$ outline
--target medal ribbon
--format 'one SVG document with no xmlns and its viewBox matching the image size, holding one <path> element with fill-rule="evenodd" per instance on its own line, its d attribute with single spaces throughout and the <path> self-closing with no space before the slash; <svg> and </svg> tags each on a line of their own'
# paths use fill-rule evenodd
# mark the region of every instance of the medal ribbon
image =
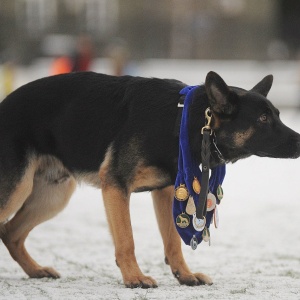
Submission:
<svg viewBox="0 0 300 300">
<path fill-rule="evenodd" d="M 198 88 L 202 88 L 202 86 L 188 86 L 180 91 L 180 95 L 186 95 L 184 105 L 181 121 L 179 139 L 178 171 L 175 183 L 175 189 L 182 187 L 186 188 L 190 197 L 192 197 L 196 207 L 198 207 L 199 199 L 199 194 L 193 188 L 193 181 L 198 180 L 201 186 L 202 176 L 202 172 L 191 154 L 188 131 L 188 122 L 189 108 L 193 100 L 194 91 Z M 178 232 L 185 244 L 190 245 L 193 238 L 197 239 L 198 245 L 202 240 L 202 231 L 198 231 L 194 228 L 192 220 L 194 216 L 186 214 L 186 208 L 188 199 L 179 201 L 176 197 L 174 197 L 173 206 L 173 217 L 175 222 L 175 226 Z M 217 197 L 217 189 L 222 183 L 225 176 L 226 169 L 225 165 L 215 167 L 211 171 L 211 175 L 209 181 L 209 191 Z M 189 217 L 190 221 L 186 227 L 179 227 L 177 221 L 179 216 Z M 205 228 L 209 228 L 213 216 L 214 210 L 206 212 L 205 216 L 206 220 Z"/>
</svg>

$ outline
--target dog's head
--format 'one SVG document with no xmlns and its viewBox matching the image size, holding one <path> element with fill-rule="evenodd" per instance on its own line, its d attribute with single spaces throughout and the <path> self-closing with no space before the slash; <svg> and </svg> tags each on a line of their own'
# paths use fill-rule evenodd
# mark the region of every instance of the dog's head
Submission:
<svg viewBox="0 0 300 300">
<path fill-rule="evenodd" d="M 206 77 L 205 88 L 209 103 L 213 116 L 213 127 L 216 137 L 217 145 L 223 156 L 226 162 L 234 162 L 239 159 L 254 155 L 265 157 L 284 158 L 296 158 L 300 156 L 300 135 L 282 123 L 279 116 L 279 111 L 266 97 L 272 85 L 273 79 L 272 75 L 267 76 L 249 91 L 235 87 L 229 87 L 219 75 L 213 72 L 209 72 Z"/>
</svg>

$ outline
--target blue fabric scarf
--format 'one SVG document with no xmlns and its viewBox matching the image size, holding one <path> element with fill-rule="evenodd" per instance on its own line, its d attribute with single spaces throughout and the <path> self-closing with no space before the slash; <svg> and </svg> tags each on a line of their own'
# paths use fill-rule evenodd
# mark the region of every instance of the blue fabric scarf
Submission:
<svg viewBox="0 0 300 300">
<path fill-rule="evenodd" d="M 202 88 L 199 86 L 188 86 L 180 91 L 180 95 L 185 95 L 184 106 L 181 121 L 179 140 L 179 147 L 178 170 L 175 185 L 175 189 L 184 184 L 188 191 L 190 196 L 192 196 L 196 207 L 197 207 L 199 200 L 199 194 L 196 193 L 193 188 L 193 180 L 197 178 L 201 186 L 202 173 L 194 158 L 191 155 L 188 131 L 189 119 L 189 108 L 192 103 L 194 91 L 198 88 Z M 203 231 L 196 231 L 192 223 L 193 216 L 186 213 L 186 208 L 188 200 L 180 201 L 174 197 L 173 206 L 173 216 L 176 228 L 182 239 L 187 245 L 191 245 L 191 240 L 197 238 L 197 244 L 200 244 L 202 240 L 202 235 Z M 217 197 L 217 189 L 222 183 L 225 176 L 226 168 L 224 164 L 211 170 L 211 174 L 209 182 L 209 192 L 213 193 Z M 189 225 L 185 228 L 180 228 L 176 223 L 177 217 L 183 213 L 187 214 L 190 219 Z M 208 229 L 213 218 L 214 210 L 206 212 L 206 228 Z"/>
</svg>

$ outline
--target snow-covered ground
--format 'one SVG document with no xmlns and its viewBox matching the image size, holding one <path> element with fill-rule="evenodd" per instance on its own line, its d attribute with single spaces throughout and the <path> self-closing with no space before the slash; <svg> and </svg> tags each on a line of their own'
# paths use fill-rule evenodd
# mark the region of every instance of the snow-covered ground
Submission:
<svg viewBox="0 0 300 300">
<path fill-rule="evenodd" d="M 194 251 L 189 247 L 183 245 L 185 257 L 191 269 L 196 272 L 204 272 L 214 279 L 214 285 L 193 287 L 180 286 L 174 278 L 168 266 L 164 264 L 163 247 L 156 223 L 150 193 L 134 194 L 131 201 L 132 220 L 136 247 L 137 259 L 143 271 L 157 280 L 159 287 L 155 289 L 126 289 L 123 285 L 120 271 L 115 264 L 114 251 L 107 224 L 100 191 L 87 186 L 78 187 L 71 200 L 69 205 L 59 216 L 35 228 L 27 239 L 28 252 L 41 264 L 53 266 L 63 276 L 59 279 L 29 279 L 10 256 L 4 245 L 0 242 L 0 300 L 35 299 L 148 299 L 257 299 L 263 300 L 276 299 L 300 299 L 300 160 L 282 160 L 253 157 L 228 166 L 224 186 L 224 199 L 219 207 L 220 228 L 211 230 L 212 242 L 211 248 L 204 242 Z M 281 116 L 281 120 L 300 133 L 300 113 L 290 110 L 283 110 Z"/>
</svg>

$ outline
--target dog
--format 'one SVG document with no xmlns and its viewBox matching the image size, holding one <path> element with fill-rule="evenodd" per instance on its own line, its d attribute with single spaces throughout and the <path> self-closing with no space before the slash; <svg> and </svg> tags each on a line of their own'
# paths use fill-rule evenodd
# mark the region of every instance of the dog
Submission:
<svg viewBox="0 0 300 300">
<path fill-rule="evenodd" d="M 53 217 L 66 206 L 78 181 L 83 181 L 102 190 L 107 219 L 115 247 L 116 262 L 121 271 L 125 287 L 157 288 L 156 280 L 143 274 L 136 261 L 129 209 L 130 194 L 134 192 L 151 191 L 158 223 L 164 245 L 165 261 L 180 284 L 192 286 L 202 284 L 212 284 L 211 278 L 203 273 L 192 273 L 185 262 L 181 249 L 181 240 L 176 230 L 172 217 L 173 187 L 177 171 L 179 140 L 176 130 L 181 90 L 186 84 L 175 80 L 125 76 L 117 77 L 89 72 L 79 72 L 43 78 L 24 85 L 9 95 L 0 105 L 0 209 L 1 239 L 13 258 L 31 278 L 49 277 L 56 278 L 60 277 L 59 273 L 51 267 L 43 267 L 33 260 L 25 248 L 24 242 L 30 231 L 37 225 Z M 265 157 L 296 158 L 300 156 L 300 135 L 283 124 L 279 117 L 279 112 L 266 97 L 272 85 L 273 77 L 269 74 L 250 90 L 228 86 L 216 72 L 208 72 L 204 85 L 196 89 L 189 114 L 189 134 L 191 153 L 201 165 L 201 129 L 205 124 L 204 112 L 209 106 L 212 113 L 211 127 L 215 134 L 217 146 L 222 155 L 222 159 L 212 156 L 210 160 L 211 167 L 231 162 L 254 155 Z"/>
</svg>

